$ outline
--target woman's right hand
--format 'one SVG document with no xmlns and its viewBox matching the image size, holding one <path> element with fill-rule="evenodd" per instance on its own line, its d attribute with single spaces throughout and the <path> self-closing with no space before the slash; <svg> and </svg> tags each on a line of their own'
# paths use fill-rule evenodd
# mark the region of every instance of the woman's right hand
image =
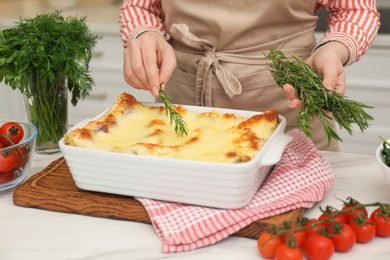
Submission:
<svg viewBox="0 0 390 260">
<path fill-rule="evenodd" d="M 176 60 L 173 48 L 171 46 L 162 35 L 154 31 L 149 31 L 142 33 L 137 39 L 129 39 L 127 48 L 124 49 L 124 77 L 126 82 L 133 87 L 139 89 L 143 89 L 151 92 L 155 98 L 159 95 L 160 84 L 167 82 L 170 78 L 176 66 Z"/>
</svg>

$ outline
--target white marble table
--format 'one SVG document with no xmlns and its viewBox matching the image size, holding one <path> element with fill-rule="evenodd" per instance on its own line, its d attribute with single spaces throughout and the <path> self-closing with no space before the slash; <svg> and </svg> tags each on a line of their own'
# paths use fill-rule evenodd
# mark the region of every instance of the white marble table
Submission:
<svg viewBox="0 0 390 260">
<path fill-rule="evenodd" d="M 0 260 L 12 260 L 25 259 L 34 260 L 91 259 L 95 260 L 108 259 L 112 260 L 119 259 L 219 259 L 227 260 L 232 259 L 248 260 L 261 258 L 257 251 L 256 240 L 232 236 L 214 245 L 189 252 L 169 254 L 162 254 L 158 237 L 150 225 L 132 222 L 61 213 L 15 206 L 12 200 L 13 190 L 5 193 L 0 193 Z M 376 161 L 374 156 L 353 154 L 322 152 L 334 169 L 335 177 L 335 184 L 324 200 L 305 212 L 307 217 L 318 217 L 320 213 L 319 206 L 325 207 L 327 205 L 340 206 L 341 202 L 337 198 L 343 199 L 350 196 L 365 203 L 379 201 L 390 203 L 390 189 Z M 348 253 L 335 253 L 333 259 L 390 259 L 390 239 L 376 238 L 368 244 L 358 244 Z M 32 167 L 31 174 L 37 173 L 55 159 L 62 155 L 58 154 L 49 156 L 35 155 Z"/>
</svg>

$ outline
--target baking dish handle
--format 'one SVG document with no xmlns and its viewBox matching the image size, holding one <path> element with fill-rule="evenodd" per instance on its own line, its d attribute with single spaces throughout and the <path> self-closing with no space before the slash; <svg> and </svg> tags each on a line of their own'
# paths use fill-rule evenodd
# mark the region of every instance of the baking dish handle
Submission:
<svg viewBox="0 0 390 260">
<path fill-rule="evenodd" d="M 285 134 L 279 134 L 276 139 L 275 137 L 269 145 L 267 151 L 262 159 L 261 164 L 263 166 L 270 166 L 274 165 L 280 161 L 282 157 L 282 155 L 286 147 L 291 141 L 293 138 L 292 136 Z"/>
</svg>

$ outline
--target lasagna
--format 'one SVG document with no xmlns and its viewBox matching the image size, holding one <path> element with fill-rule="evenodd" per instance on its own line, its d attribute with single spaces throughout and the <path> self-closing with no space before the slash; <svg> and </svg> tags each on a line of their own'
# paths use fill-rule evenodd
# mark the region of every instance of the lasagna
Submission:
<svg viewBox="0 0 390 260">
<path fill-rule="evenodd" d="M 83 127 L 70 130 L 64 137 L 65 144 L 82 148 L 124 153 L 128 153 L 136 155 L 151 156 L 202 161 L 228 163 L 235 163 L 246 162 L 252 159 L 259 151 L 278 126 L 278 112 L 271 109 L 248 118 L 230 113 L 221 113 L 214 109 L 207 112 L 193 112 L 181 105 L 175 106 L 176 111 L 183 117 L 188 129 L 188 135 L 177 136 L 167 114 L 164 106 L 150 106 L 143 104 L 127 93 L 122 93 L 104 115 L 97 119 L 89 122 Z"/>
</svg>

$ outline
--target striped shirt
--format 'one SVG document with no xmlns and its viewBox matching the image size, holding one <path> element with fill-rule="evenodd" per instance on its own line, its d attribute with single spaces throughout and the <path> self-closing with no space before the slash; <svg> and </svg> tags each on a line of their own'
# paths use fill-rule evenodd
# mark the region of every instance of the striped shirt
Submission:
<svg viewBox="0 0 390 260">
<path fill-rule="evenodd" d="M 375 0 L 317 0 L 316 11 L 323 9 L 329 11 L 328 21 L 329 25 L 325 34 L 318 44 L 319 45 L 329 41 L 337 41 L 343 43 L 349 51 L 349 60 L 347 66 L 359 60 L 361 56 L 365 53 L 375 38 L 379 27 L 380 23 Z M 136 37 L 143 32 L 149 30 L 153 30 L 161 33 L 162 35 L 167 36 L 166 30 L 164 24 L 164 13 L 162 9 L 160 0 L 125 0 L 122 5 L 119 20 L 120 26 L 120 30 L 124 47 L 127 45 L 127 39 Z"/>
</svg>

